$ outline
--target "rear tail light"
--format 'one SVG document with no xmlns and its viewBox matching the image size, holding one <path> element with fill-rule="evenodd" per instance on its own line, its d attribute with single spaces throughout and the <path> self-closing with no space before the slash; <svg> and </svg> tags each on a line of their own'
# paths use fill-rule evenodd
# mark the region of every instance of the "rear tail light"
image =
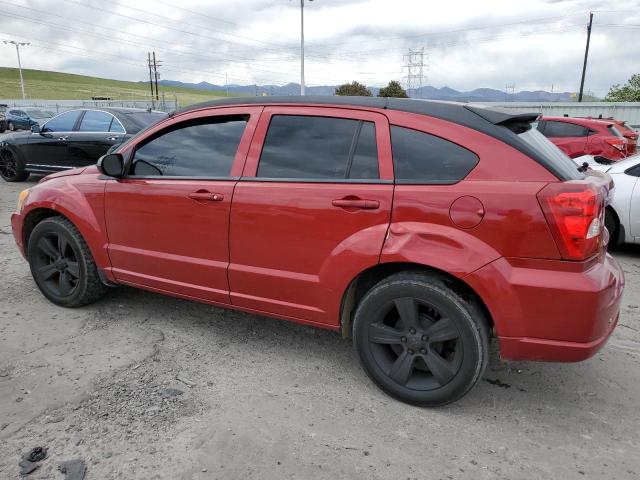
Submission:
<svg viewBox="0 0 640 480">
<path fill-rule="evenodd" d="M 584 260 L 598 252 L 603 243 L 604 237 L 603 232 L 605 207 L 606 187 L 589 181 L 571 181 L 573 182 L 551 183 L 544 188 L 537 194 L 540 204 L 563 259 L 570 260 Z"/>
<path fill-rule="evenodd" d="M 614 139 L 607 139 L 604 141 L 616 149 L 622 152 L 625 151 L 626 146 L 625 145 L 626 142 L 624 140 Z"/>
</svg>

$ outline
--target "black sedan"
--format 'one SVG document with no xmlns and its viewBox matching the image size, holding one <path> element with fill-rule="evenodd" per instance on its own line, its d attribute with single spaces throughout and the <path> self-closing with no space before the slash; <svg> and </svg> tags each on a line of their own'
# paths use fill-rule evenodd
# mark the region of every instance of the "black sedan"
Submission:
<svg viewBox="0 0 640 480">
<path fill-rule="evenodd" d="M 112 147 L 122 143 L 141 130 L 166 117 L 166 113 L 136 109 L 114 108 L 102 108 L 100 109 L 76 109 L 67 111 L 52 118 L 40 127 L 34 125 L 31 131 L 15 133 L 0 138 L 0 175 L 5 180 L 10 182 L 26 180 L 30 173 L 44 174 L 93 164 Z"/>
</svg>

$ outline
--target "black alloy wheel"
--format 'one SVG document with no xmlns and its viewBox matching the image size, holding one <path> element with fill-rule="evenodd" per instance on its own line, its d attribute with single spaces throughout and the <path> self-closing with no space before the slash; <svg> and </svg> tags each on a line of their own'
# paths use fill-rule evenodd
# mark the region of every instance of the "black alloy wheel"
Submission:
<svg viewBox="0 0 640 480">
<path fill-rule="evenodd" d="M 436 274 L 411 272 L 406 272 L 391 276 L 378 284 L 367 293 L 358 306 L 354 323 L 354 345 L 365 370 L 375 383 L 390 395 L 408 403 L 424 406 L 436 406 L 452 402 L 466 394 L 482 375 L 488 360 L 488 333 L 487 322 L 481 310 L 474 301 L 463 297 L 450 288 L 444 278 Z"/>
<path fill-rule="evenodd" d="M 62 298 L 71 296 L 78 285 L 80 273 L 78 255 L 64 233 L 58 232 L 48 232 L 38 238 L 35 247 L 35 254 L 32 260 L 34 267 L 34 272 L 40 284 L 44 286 L 52 295 Z"/>
<path fill-rule="evenodd" d="M 25 180 L 29 175 L 29 173 L 24 171 L 24 167 L 14 152 L 7 148 L 0 148 L 0 176 L 6 181 L 12 182 Z"/>
<path fill-rule="evenodd" d="M 41 291 L 50 301 L 61 306 L 72 307 L 82 306 L 97 300 L 105 294 L 108 288 L 101 280 L 97 267 L 87 244 L 77 229 L 67 218 L 56 216 L 46 218 L 35 226 L 27 242 L 27 248 L 28 258 L 33 278 Z"/>
</svg>

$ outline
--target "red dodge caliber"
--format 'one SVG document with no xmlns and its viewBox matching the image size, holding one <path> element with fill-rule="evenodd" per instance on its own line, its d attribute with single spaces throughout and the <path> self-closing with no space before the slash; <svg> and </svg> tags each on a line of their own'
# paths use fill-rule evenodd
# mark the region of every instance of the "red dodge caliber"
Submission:
<svg viewBox="0 0 640 480">
<path fill-rule="evenodd" d="M 37 287 L 55 304 L 74 308 L 100 299 L 110 287 L 120 284 L 334 330 L 351 339 L 365 372 L 385 392 L 408 403 L 432 406 L 452 402 L 466 394 L 480 378 L 488 362 L 490 334 L 495 334 L 503 358 L 552 361 L 578 361 L 590 357 L 602 347 L 616 325 L 624 280 L 620 266 L 606 252 L 608 235 L 603 225 L 609 185 L 599 177 L 587 177 L 531 124 L 538 116 L 462 104 L 393 99 L 334 97 L 272 97 L 216 101 L 179 111 L 142 132 L 93 166 L 54 174 L 22 193 L 12 223 L 16 242 L 29 263 Z"/>
</svg>

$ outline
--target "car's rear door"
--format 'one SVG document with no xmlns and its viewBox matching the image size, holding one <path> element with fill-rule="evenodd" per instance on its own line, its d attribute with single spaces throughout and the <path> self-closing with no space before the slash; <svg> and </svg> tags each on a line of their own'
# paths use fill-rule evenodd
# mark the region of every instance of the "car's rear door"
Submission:
<svg viewBox="0 0 640 480">
<path fill-rule="evenodd" d="M 546 120 L 544 124 L 542 132 L 547 137 L 569 156 L 573 158 L 582 155 L 587 154 L 587 142 L 589 129 L 581 125 L 560 121 Z"/>
<path fill-rule="evenodd" d="M 114 145 L 122 142 L 122 138 L 125 134 L 124 129 L 120 121 L 108 112 L 97 110 L 85 110 L 80 120 L 78 129 L 69 135 L 68 144 L 68 149 L 69 161 L 72 166 L 84 166 L 95 163 L 99 157 L 103 155 Z"/>
<path fill-rule="evenodd" d="M 353 109 L 293 106 L 266 106 L 258 125 L 242 177 L 235 188 L 230 221 L 230 257 L 229 276 L 232 304 L 242 307 L 318 324 L 337 323 L 342 293 L 355 275 L 378 261 L 390 218 L 393 189 L 393 177 L 388 122 L 385 116 L 377 113 Z"/>
<path fill-rule="evenodd" d="M 176 117 L 153 128 L 128 149 L 128 172 L 125 178 L 108 181 L 105 190 L 105 213 L 109 243 L 108 250 L 114 277 L 122 282 L 185 296 L 221 303 L 229 303 L 227 272 L 229 258 L 228 239 L 229 213 L 234 187 L 241 173 L 261 107 L 234 107 L 202 111 Z"/>
</svg>

